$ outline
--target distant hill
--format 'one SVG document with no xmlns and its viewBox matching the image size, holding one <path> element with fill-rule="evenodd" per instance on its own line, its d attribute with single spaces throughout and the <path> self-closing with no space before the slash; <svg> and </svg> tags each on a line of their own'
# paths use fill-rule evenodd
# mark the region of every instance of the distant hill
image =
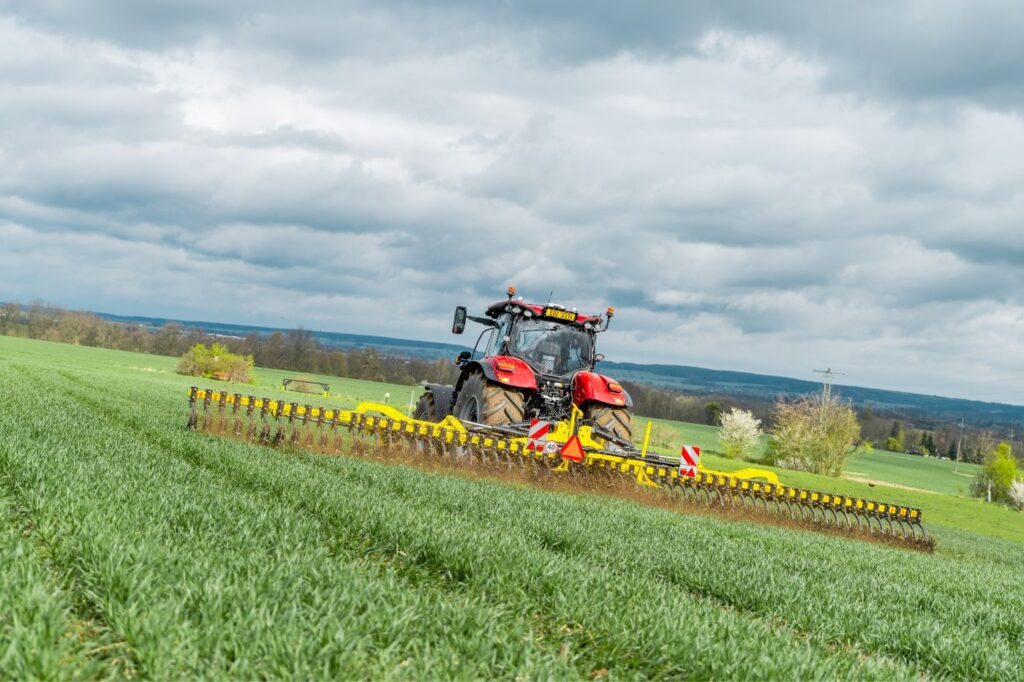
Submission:
<svg viewBox="0 0 1024 682">
<path fill-rule="evenodd" d="M 467 347 L 451 344 L 390 338 L 375 336 L 310 330 L 313 337 L 324 346 L 346 350 L 352 349 L 375 348 L 383 354 L 429 359 L 444 358 L 453 358 Z M 251 334 L 268 335 L 278 331 L 285 332 L 289 330 L 279 328 L 199 321 L 176 320 L 136 316 L 121 316 L 104 313 L 94 313 L 102 319 L 128 324 L 139 324 L 152 329 L 156 329 L 169 322 L 177 322 L 186 328 L 196 328 L 208 333 L 224 336 L 243 338 Z"/>
<path fill-rule="evenodd" d="M 784 377 L 677 365 L 645 364 L 603 361 L 600 368 L 619 379 L 698 394 L 721 394 L 772 401 L 779 395 L 800 395 L 819 390 L 820 383 Z M 972 424 L 980 426 L 1018 424 L 1024 421 L 1024 406 L 927 395 L 879 389 L 840 385 L 835 387 L 837 394 L 851 400 L 859 407 L 869 406 L 883 414 L 890 413 L 929 422 L 952 422 L 963 418 Z M 427 359 L 452 358 L 467 347 L 460 345 L 335 332 L 311 331 L 315 339 L 323 345 L 346 350 L 351 349 L 375 348 L 383 354 Z M 279 328 L 196 321 L 174 320 L 185 326 L 224 336 L 243 337 L 252 334 L 268 335 L 276 331 L 287 331 Z M 103 319 L 130 324 L 140 324 L 150 328 L 157 328 L 172 320 L 162 318 L 130 317 L 96 313 Z"/>
<path fill-rule="evenodd" d="M 780 395 L 801 395 L 820 390 L 821 383 L 784 377 L 674 365 L 622 363 L 604 361 L 600 366 L 618 379 L 694 393 L 713 393 L 773 400 Z M 969 423 L 981 426 L 1001 424 L 1016 424 L 1024 420 L 1024 406 L 1013 405 L 863 387 L 836 385 L 833 390 L 839 395 L 851 400 L 859 407 L 869 406 L 881 414 L 893 413 L 927 422 L 953 422 L 963 418 Z"/>
</svg>

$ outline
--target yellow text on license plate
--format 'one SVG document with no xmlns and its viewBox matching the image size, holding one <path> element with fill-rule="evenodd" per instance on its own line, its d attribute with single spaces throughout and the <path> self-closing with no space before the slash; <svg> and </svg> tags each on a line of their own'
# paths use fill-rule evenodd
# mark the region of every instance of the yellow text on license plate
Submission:
<svg viewBox="0 0 1024 682">
<path fill-rule="evenodd" d="M 568 321 L 575 321 L 577 317 L 577 313 L 570 311 L 562 310 L 555 308 L 544 308 L 544 316 L 556 319 Z"/>
</svg>

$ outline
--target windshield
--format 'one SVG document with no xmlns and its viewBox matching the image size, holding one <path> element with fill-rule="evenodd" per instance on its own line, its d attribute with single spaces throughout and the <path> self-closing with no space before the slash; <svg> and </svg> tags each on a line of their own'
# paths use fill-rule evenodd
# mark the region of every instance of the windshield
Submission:
<svg viewBox="0 0 1024 682">
<path fill-rule="evenodd" d="M 592 357 L 593 341 L 591 333 L 579 328 L 556 322 L 534 318 L 521 318 L 515 326 L 509 344 L 510 353 L 526 361 L 537 371 L 543 374 L 562 376 L 590 366 Z"/>
</svg>

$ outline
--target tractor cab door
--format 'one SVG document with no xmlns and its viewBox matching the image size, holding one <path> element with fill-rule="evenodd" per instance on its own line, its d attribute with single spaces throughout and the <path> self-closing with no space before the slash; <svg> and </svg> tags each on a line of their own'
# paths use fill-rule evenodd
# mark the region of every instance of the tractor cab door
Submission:
<svg viewBox="0 0 1024 682">
<path fill-rule="evenodd" d="M 508 314 L 503 314 L 498 318 L 496 327 L 492 328 L 492 332 L 487 342 L 484 353 L 485 356 L 503 355 L 505 350 L 505 344 L 509 334 L 511 326 L 512 316 Z"/>
</svg>

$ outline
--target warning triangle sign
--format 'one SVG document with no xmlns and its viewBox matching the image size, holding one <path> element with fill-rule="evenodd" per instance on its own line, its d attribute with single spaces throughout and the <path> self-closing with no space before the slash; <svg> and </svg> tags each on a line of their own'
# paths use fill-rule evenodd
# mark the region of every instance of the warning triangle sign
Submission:
<svg viewBox="0 0 1024 682">
<path fill-rule="evenodd" d="M 584 457 L 583 449 L 580 441 L 577 435 L 573 435 L 565 444 L 561 450 L 561 458 L 575 462 L 583 461 Z"/>
</svg>

